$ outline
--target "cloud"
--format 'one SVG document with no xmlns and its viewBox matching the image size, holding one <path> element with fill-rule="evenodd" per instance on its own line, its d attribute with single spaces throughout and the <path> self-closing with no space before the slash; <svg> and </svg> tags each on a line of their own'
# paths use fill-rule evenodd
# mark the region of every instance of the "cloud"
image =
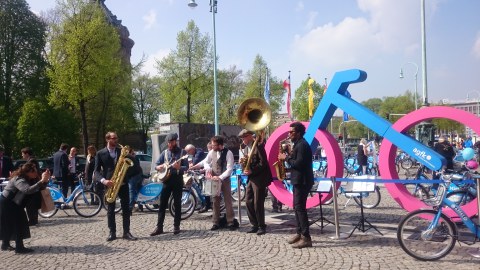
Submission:
<svg viewBox="0 0 480 270">
<path fill-rule="evenodd" d="M 477 35 L 477 37 L 474 43 L 474 45 L 472 49 L 473 55 L 476 57 L 474 58 L 480 59 L 480 31 Z"/>
<path fill-rule="evenodd" d="M 308 30 L 313 28 L 315 20 L 317 17 L 319 13 L 317 12 L 313 12 L 313 11 L 308 13 L 308 19 L 306 25 L 306 29 Z"/>
<path fill-rule="evenodd" d="M 150 9 L 148 13 L 142 17 L 143 21 L 145 22 L 144 29 L 148 29 L 152 28 L 152 27 L 156 22 L 156 14 L 155 10 L 151 9 Z"/>
<path fill-rule="evenodd" d="M 142 73 L 149 73 L 150 75 L 154 75 L 158 74 L 157 67 L 156 69 L 157 61 L 161 60 L 165 57 L 171 52 L 170 49 L 160 49 L 152 55 L 148 56 L 148 57 L 144 64 L 142 68 Z"/>
</svg>

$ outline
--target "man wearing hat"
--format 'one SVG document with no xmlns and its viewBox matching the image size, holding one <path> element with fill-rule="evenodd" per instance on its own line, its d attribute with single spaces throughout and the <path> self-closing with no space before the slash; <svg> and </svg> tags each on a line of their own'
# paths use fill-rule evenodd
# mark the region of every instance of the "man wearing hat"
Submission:
<svg viewBox="0 0 480 270">
<path fill-rule="evenodd" d="M 163 233 L 163 228 L 165 217 L 165 212 L 168 205 L 168 201 L 171 195 L 173 196 L 175 212 L 174 215 L 174 227 L 173 234 L 180 234 L 181 208 L 181 200 L 183 188 L 183 174 L 188 168 L 188 164 L 186 152 L 182 149 L 178 147 L 177 143 L 178 135 L 174 133 L 166 135 L 167 149 L 161 153 L 157 162 L 155 169 L 158 171 L 170 170 L 170 176 L 163 183 L 163 187 L 160 196 L 160 202 L 158 214 L 157 225 L 153 232 L 149 236 L 155 236 Z"/>
<path fill-rule="evenodd" d="M 264 146 L 263 139 L 260 137 L 254 150 L 253 145 L 255 140 L 253 132 L 243 129 L 238 135 L 242 140 L 244 146 L 239 153 L 239 158 L 245 160 L 241 165 L 246 166 L 246 161 L 249 157 L 251 161 L 247 166 L 242 168 L 244 174 L 248 176 L 248 183 L 246 189 L 246 200 L 247 212 L 252 228 L 246 233 L 255 233 L 258 235 L 262 235 L 266 233 L 265 214 L 264 204 L 266 195 L 267 188 L 270 184 L 272 180 L 272 176 L 266 153 Z"/>
<path fill-rule="evenodd" d="M 13 163 L 11 158 L 7 156 L 3 155 L 5 150 L 3 145 L 0 145 L 0 177 L 8 178 L 13 169 Z"/>
</svg>

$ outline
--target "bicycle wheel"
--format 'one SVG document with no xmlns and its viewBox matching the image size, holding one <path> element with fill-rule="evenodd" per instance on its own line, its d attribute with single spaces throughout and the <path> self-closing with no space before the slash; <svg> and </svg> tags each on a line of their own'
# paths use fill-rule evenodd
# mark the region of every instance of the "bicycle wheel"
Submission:
<svg viewBox="0 0 480 270">
<path fill-rule="evenodd" d="M 119 213 L 121 210 L 120 197 L 119 199 L 118 195 L 115 201 L 115 213 Z M 107 208 L 108 202 L 107 204 L 106 199 L 104 196 L 103 201 L 103 205 L 104 209 L 108 211 L 108 206 Z"/>
<path fill-rule="evenodd" d="M 448 193 L 446 196 L 446 198 L 450 200 L 456 204 L 462 206 L 460 205 L 464 205 L 468 203 L 476 198 L 476 195 L 473 194 L 468 191 L 462 190 L 459 190 Z"/>
<path fill-rule="evenodd" d="M 245 184 L 242 183 L 240 187 L 240 199 L 242 202 L 245 198 L 246 194 L 246 188 Z M 233 189 L 231 193 L 232 194 L 232 198 L 234 201 L 238 201 L 238 189 Z"/>
<path fill-rule="evenodd" d="M 409 184 L 404 184 L 405 188 L 407 189 L 410 194 L 422 200 L 430 198 L 430 195 L 428 191 L 425 187 L 420 184 L 408 183 Z"/>
<path fill-rule="evenodd" d="M 447 255 L 453 248 L 455 244 L 457 232 L 456 228 L 452 221 L 442 213 L 438 223 L 434 228 L 430 229 L 429 228 L 437 212 L 433 210 L 418 210 L 410 213 L 401 220 L 397 232 L 397 238 L 402 249 L 409 255 L 419 260 L 426 261 L 430 261 L 437 260 Z"/>
<path fill-rule="evenodd" d="M 42 212 L 42 211 L 40 208 L 38 211 L 39 216 L 41 216 L 43 218 L 49 218 L 54 216 L 58 211 L 58 206 L 55 202 L 55 209 L 51 211 L 47 212 Z"/>
<path fill-rule="evenodd" d="M 364 208 L 371 209 L 376 207 L 379 205 L 381 198 L 381 196 L 380 191 L 378 186 L 375 186 L 375 190 L 374 192 L 366 193 L 362 193 L 362 197 L 363 205 Z M 353 197 L 354 201 L 360 206 L 361 205 L 360 198 L 358 197 Z"/>
<path fill-rule="evenodd" d="M 195 195 L 188 190 L 189 189 L 185 189 L 182 191 L 181 206 L 181 220 L 187 219 L 188 218 L 194 213 L 196 205 L 196 200 Z M 169 197 L 169 209 L 170 213 L 174 218 L 175 214 L 175 209 L 173 201 L 173 197 Z"/>
<path fill-rule="evenodd" d="M 96 193 L 92 191 L 85 191 L 77 193 L 73 200 L 73 206 L 75 211 L 79 216 L 86 217 L 92 217 L 98 214 L 101 209 L 100 196 Z"/>
</svg>

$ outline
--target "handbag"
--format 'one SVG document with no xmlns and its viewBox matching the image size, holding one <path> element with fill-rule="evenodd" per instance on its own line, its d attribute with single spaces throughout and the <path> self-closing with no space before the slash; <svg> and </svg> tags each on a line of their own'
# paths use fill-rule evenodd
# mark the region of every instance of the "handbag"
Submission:
<svg viewBox="0 0 480 270">
<path fill-rule="evenodd" d="M 49 189 L 44 189 L 40 191 L 41 195 L 41 211 L 44 212 L 50 212 L 54 210 L 55 208 L 55 206 L 52 198 Z"/>
</svg>

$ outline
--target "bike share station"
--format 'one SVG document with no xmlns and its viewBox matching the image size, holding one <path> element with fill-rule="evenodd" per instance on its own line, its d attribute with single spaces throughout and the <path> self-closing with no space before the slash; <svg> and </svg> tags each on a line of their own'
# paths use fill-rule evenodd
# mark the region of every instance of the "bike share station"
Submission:
<svg viewBox="0 0 480 270">
<path fill-rule="evenodd" d="M 410 194 L 403 184 L 425 182 L 425 180 L 400 180 L 395 167 L 395 158 L 398 147 L 431 170 L 440 171 L 445 163 L 445 159 L 428 146 L 402 133 L 421 123 L 421 132 L 432 134 L 432 126 L 427 122 L 434 118 L 441 118 L 453 120 L 471 128 L 480 135 L 480 118 L 468 112 L 450 107 L 442 106 L 427 107 L 411 112 L 392 124 L 345 94 L 350 84 L 366 81 L 367 76 L 366 72 L 355 69 L 335 73 L 328 89 L 317 108 L 310 122 L 302 122 L 307 128 L 304 138 L 315 150 L 320 143 L 326 154 L 328 171 L 327 175 L 331 182 L 330 187 L 326 184 L 317 189 L 317 194 L 307 200 L 307 209 L 320 205 L 333 196 L 334 202 L 334 223 L 326 220 L 320 207 L 321 215 L 319 220 L 321 229 L 331 223 L 335 224 L 336 232 L 334 239 L 341 239 L 338 218 L 338 208 L 336 200 L 336 191 L 341 186 L 341 182 L 352 182 L 347 187 L 349 193 L 362 195 L 373 191 L 376 183 L 383 183 L 390 194 L 406 211 L 410 212 L 424 208 L 430 208 L 427 204 Z M 328 132 L 327 127 L 337 108 L 340 108 L 358 121 L 384 138 L 379 151 L 379 171 L 383 179 L 343 179 L 343 155 L 334 136 Z M 273 164 L 277 159 L 279 152 L 278 146 L 288 133 L 290 123 L 286 123 L 275 130 L 268 139 L 265 147 L 268 157 L 269 164 Z M 281 181 L 274 180 L 268 188 L 278 200 L 289 207 L 293 207 L 293 195 L 286 189 Z M 478 215 L 480 225 L 480 182 L 477 178 L 477 198 L 461 207 L 465 216 L 470 217 Z M 365 232 L 371 228 L 382 234 L 377 228 L 367 221 L 361 208 L 360 219 L 347 238 L 356 230 Z M 458 215 L 451 209 L 445 209 L 443 213 L 450 218 Z M 325 226 L 322 221 L 328 221 Z M 275 170 L 271 167 L 275 177 Z M 477 225 L 478 235 L 480 231 Z M 329 193 L 325 196 L 320 194 Z M 428 180 L 430 184 L 433 180 Z"/>
</svg>

